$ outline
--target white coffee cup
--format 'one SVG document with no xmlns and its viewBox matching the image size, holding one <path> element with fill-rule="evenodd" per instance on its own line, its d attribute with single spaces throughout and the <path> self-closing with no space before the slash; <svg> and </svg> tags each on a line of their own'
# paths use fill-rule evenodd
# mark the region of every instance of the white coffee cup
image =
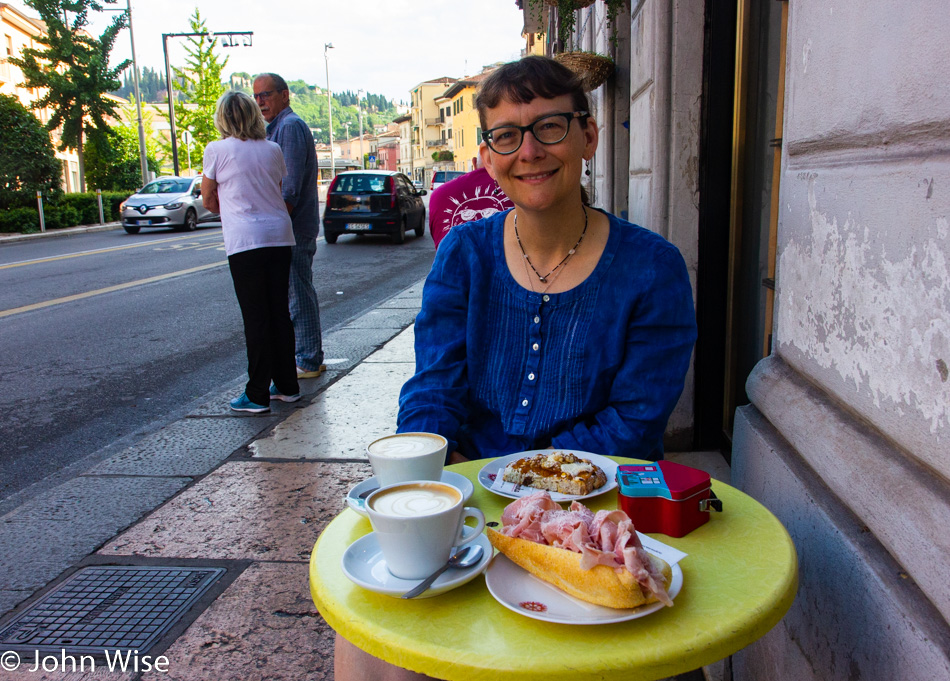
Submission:
<svg viewBox="0 0 950 681">
<path fill-rule="evenodd" d="M 439 481 L 442 475 L 448 442 L 442 435 L 427 433 L 413 432 L 391 435 L 377 439 L 367 446 L 366 451 L 377 481 L 381 487 L 412 480 L 426 480 Z"/>
<path fill-rule="evenodd" d="M 366 499 L 366 509 L 388 569 L 393 576 L 404 579 L 423 579 L 448 562 L 453 548 L 471 542 L 481 534 L 485 523 L 484 515 L 478 508 L 463 507 L 463 493 L 450 484 L 422 480 L 405 482 L 376 490 Z M 466 518 L 474 518 L 477 524 L 473 527 L 465 524 Z"/>
</svg>

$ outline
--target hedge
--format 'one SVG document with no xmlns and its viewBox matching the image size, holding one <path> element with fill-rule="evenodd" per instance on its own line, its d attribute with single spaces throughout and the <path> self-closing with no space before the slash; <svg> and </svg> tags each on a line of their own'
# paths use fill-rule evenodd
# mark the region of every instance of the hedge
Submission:
<svg viewBox="0 0 950 681">
<path fill-rule="evenodd" d="M 97 195 L 91 192 L 81 193 L 61 194 L 51 201 L 44 200 L 44 214 L 46 229 L 59 229 L 82 225 L 99 225 L 99 213 Z M 35 203 L 30 207 L 23 207 L 0 210 L 0 232 L 14 232 L 27 233 L 40 231 L 38 209 Z M 131 195 L 127 192 L 102 192 L 104 222 L 110 222 L 119 220 L 119 204 Z"/>
</svg>

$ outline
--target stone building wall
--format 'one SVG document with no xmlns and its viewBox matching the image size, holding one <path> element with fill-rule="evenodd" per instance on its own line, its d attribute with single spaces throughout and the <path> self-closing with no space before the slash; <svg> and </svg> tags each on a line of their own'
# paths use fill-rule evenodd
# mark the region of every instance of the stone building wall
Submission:
<svg viewBox="0 0 950 681">
<path fill-rule="evenodd" d="M 799 551 L 801 573 L 798 600 L 782 623 L 764 639 L 735 656 L 736 679 L 950 679 L 950 531 L 950 210 L 950 89 L 945 86 L 950 54 L 950 15 L 943 0 L 926 0 L 901 6 L 880 2 L 797 0 L 789 5 L 789 16 L 773 355 L 759 363 L 746 384 L 752 404 L 737 411 L 733 446 L 733 482 L 771 508 L 789 529 Z"/>
</svg>

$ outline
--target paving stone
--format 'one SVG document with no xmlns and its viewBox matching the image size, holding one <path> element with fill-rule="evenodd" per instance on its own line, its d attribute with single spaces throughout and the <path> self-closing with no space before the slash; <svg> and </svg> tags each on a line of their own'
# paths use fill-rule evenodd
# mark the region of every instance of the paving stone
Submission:
<svg viewBox="0 0 950 681">
<path fill-rule="evenodd" d="M 366 363 L 362 364 L 314 400 L 312 404 L 292 415 L 275 427 L 271 434 L 250 444 L 249 449 L 254 457 L 298 459 L 343 459 L 365 458 L 365 446 L 375 439 L 395 432 L 399 392 L 404 382 L 413 374 L 413 363 Z"/>
<path fill-rule="evenodd" d="M 223 465 L 101 549 L 98 554 L 107 556 L 126 555 L 179 558 L 243 559 L 275 561 L 307 561 L 318 534 L 344 507 L 344 497 L 350 488 L 371 475 L 370 465 L 315 462 L 283 462 L 232 461 Z"/>
<path fill-rule="evenodd" d="M 131 681 L 139 675 L 133 672 L 109 672 L 107 664 L 104 660 L 85 660 L 84 667 L 80 666 L 81 661 L 79 656 L 74 656 L 76 660 L 76 671 L 72 672 L 72 663 L 67 659 L 66 663 L 68 672 L 56 671 L 45 672 L 41 670 L 34 672 L 28 671 L 34 666 L 32 655 L 27 662 L 26 657 L 17 671 L 9 672 L 5 671 L 2 677 L 3 681 Z M 62 669 L 62 658 L 58 655 L 51 656 L 56 660 L 56 669 Z M 47 668 L 53 670 L 53 662 L 49 660 Z M 82 667 L 86 671 L 79 671 Z"/>
<path fill-rule="evenodd" d="M 404 362 L 415 363 L 414 340 L 414 325 L 412 325 L 400 333 L 382 348 L 366 358 L 365 362 L 373 363 Z"/>
<path fill-rule="evenodd" d="M 169 658 L 168 673 L 150 673 L 142 676 L 142 681 L 259 681 L 278 679 L 317 681 L 333 680 L 333 632 L 317 612 L 309 595 L 307 564 L 257 563 L 248 568 L 163 654 Z"/>
<path fill-rule="evenodd" d="M 414 321 L 415 317 L 418 312 L 417 308 L 406 309 L 402 308 L 377 308 L 366 313 L 345 325 L 347 329 L 361 328 L 402 329 Z"/>
<path fill-rule="evenodd" d="M 31 596 L 33 592 L 31 591 L 9 590 L 5 589 L 0 590 L 0 613 L 5 613 L 11 611 L 17 605 Z"/>
<path fill-rule="evenodd" d="M 381 308 L 414 308 L 418 310 L 421 306 L 423 286 L 423 281 L 420 282 L 376 307 Z"/>
<path fill-rule="evenodd" d="M 0 519 L 0 572 L 5 590 L 37 590 L 111 538 L 172 496 L 190 481 L 185 478 L 106 477 L 79 477 L 35 498 Z"/>
<path fill-rule="evenodd" d="M 186 476 L 195 477 L 206 474 L 261 431 L 268 424 L 257 419 L 203 418 L 189 418 L 178 421 L 146 438 L 136 445 L 90 469 L 89 474 L 108 474 Z"/>
</svg>

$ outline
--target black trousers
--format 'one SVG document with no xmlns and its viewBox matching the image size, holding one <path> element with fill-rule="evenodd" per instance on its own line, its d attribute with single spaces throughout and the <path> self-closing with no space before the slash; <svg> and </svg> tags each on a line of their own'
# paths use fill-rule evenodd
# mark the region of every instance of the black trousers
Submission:
<svg viewBox="0 0 950 681">
<path fill-rule="evenodd" d="M 271 380 L 282 394 L 295 395 L 299 390 L 296 374 L 295 341 L 293 325 L 290 317 L 288 299 L 288 285 L 292 251 L 290 246 L 253 249 L 228 256 L 231 275 L 243 318 L 247 349 L 249 379 L 246 385 L 246 395 L 254 404 L 269 405 L 269 389 Z"/>
</svg>

